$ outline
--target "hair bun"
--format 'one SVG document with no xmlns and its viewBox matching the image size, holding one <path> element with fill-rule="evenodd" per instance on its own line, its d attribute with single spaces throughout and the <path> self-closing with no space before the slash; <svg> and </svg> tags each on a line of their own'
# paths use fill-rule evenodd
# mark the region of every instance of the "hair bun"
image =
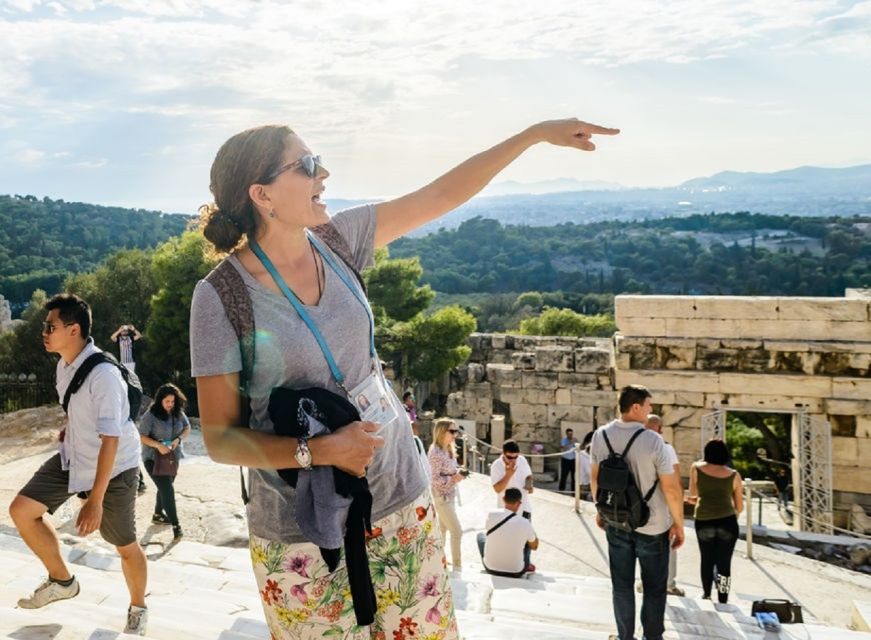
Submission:
<svg viewBox="0 0 871 640">
<path fill-rule="evenodd" d="M 243 234 L 235 220 L 226 212 L 219 208 L 217 204 L 213 202 L 200 206 L 199 211 L 204 236 L 214 245 L 216 250 L 226 253 L 235 248 L 239 243 Z"/>
</svg>

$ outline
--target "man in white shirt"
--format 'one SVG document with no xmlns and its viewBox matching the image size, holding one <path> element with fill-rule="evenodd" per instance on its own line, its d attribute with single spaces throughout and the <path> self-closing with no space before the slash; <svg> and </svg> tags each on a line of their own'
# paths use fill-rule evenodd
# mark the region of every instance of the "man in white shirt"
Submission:
<svg viewBox="0 0 871 640">
<path fill-rule="evenodd" d="M 497 495 L 497 507 L 501 507 L 506 489 L 515 488 L 521 492 L 521 504 L 518 511 L 523 517 L 531 522 L 532 508 L 530 495 L 533 491 L 533 478 L 531 468 L 526 458 L 520 452 L 517 442 L 509 439 L 503 443 L 502 455 L 492 463 L 490 473 L 492 486 Z M 527 545 L 524 550 L 524 559 L 527 573 L 535 571 L 535 566 L 530 563 L 531 548 Z"/>
<path fill-rule="evenodd" d="M 78 390 L 69 397 L 67 424 L 60 434 L 59 453 L 45 462 L 10 504 L 10 514 L 21 536 L 47 569 L 48 577 L 31 596 L 18 601 L 19 608 L 36 609 L 56 601 L 74 597 L 79 594 L 79 583 L 69 570 L 61 555 L 57 535 L 51 523 L 43 518 L 45 512 L 53 513 L 75 493 L 85 500 L 77 519 L 78 534 L 84 537 L 98 529 L 104 539 L 117 547 L 130 597 L 125 633 L 144 635 L 147 621 L 145 598 L 147 571 L 146 558 L 136 539 L 135 506 L 140 450 L 139 433 L 129 417 L 130 411 L 126 384 L 118 368 L 113 363 L 103 362 L 94 367 Z M 57 366 L 57 388 L 59 397 L 63 398 L 77 371 L 89 356 L 101 353 L 90 337 L 91 310 L 85 301 L 72 294 L 58 294 L 47 301 L 42 333 L 45 350 L 61 356 Z"/>
<path fill-rule="evenodd" d="M 479 549 L 485 569 L 491 574 L 508 577 L 522 577 L 527 571 L 524 550 L 527 546 L 537 550 L 539 542 L 530 521 L 517 515 L 522 503 L 522 491 L 512 487 L 505 490 L 503 501 L 505 508 L 489 512 L 486 522 L 487 531 L 479 533 L 477 539 Z"/>
<path fill-rule="evenodd" d="M 685 591 L 676 585 L 676 573 L 677 567 L 676 554 L 676 550 L 670 547 L 669 554 L 667 590 L 668 595 L 685 596 Z M 662 436 L 662 418 L 656 414 L 649 414 L 644 427 Z M 671 461 L 676 474 L 680 478 L 680 467 L 678 458 L 673 446 L 666 442 L 663 442 L 667 453 Z M 639 580 L 636 584 L 636 591 L 643 592 L 643 585 Z"/>
</svg>

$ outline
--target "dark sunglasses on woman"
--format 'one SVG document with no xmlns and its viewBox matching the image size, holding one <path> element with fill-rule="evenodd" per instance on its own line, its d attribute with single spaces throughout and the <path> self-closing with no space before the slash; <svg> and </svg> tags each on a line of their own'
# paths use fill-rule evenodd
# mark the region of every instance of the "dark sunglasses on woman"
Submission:
<svg viewBox="0 0 871 640">
<path fill-rule="evenodd" d="M 265 182 L 269 183 L 286 171 L 293 169 L 298 170 L 309 178 L 313 178 L 317 175 L 318 169 L 324 169 L 320 155 L 307 154 L 294 161 L 281 166 L 278 169 L 268 176 Z"/>
</svg>

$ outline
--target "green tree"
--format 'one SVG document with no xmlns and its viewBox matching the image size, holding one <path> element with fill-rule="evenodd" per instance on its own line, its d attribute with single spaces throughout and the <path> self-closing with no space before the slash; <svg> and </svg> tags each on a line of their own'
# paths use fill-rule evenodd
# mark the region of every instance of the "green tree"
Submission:
<svg viewBox="0 0 871 640">
<path fill-rule="evenodd" d="M 92 272 L 69 276 L 64 283 L 64 289 L 85 299 L 91 307 L 93 316 L 92 335 L 99 346 L 113 352 L 110 336 L 121 324 L 132 324 L 142 331 L 147 327 L 151 311 L 150 300 L 156 289 L 151 267 L 153 250 L 122 250 L 112 254 Z"/>
<path fill-rule="evenodd" d="M 403 384 L 418 380 L 433 380 L 469 358 L 470 350 L 465 344 L 466 337 L 475 330 L 476 322 L 472 315 L 457 305 L 445 307 L 428 316 L 423 313 L 435 297 L 429 286 L 420 287 L 418 283 L 423 273 L 417 258 L 411 259 L 391 260 L 386 249 L 376 252 L 376 264 L 364 274 L 372 307 L 376 317 L 376 339 L 381 355 L 391 360 L 398 375 Z"/>
<path fill-rule="evenodd" d="M 37 289 L 32 295 L 29 304 L 22 315 L 22 323 L 17 324 L 13 330 L 0 335 L 0 371 L 7 373 L 34 373 L 42 382 L 53 382 L 58 357 L 47 353 L 44 348 L 42 338 L 42 324 L 47 314 L 44 308 L 47 298 L 46 292 Z"/>
<path fill-rule="evenodd" d="M 526 335 L 571 336 L 586 336 L 607 337 L 612 335 L 616 330 L 616 325 L 611 317 L 604 315 L 584 315 L 567 308 L 560 309 L 545 307 L 539 316 L 523 320 L 520 325 L 520 333 Z"/>
<path fill-rule="evenodd" d="M 365 272 L 365 279 L 370 303 L 376 316 L 403 322 L 408 321 L 426 309 L 434 299 L 435 294 L 429 285 L 421 286 L 417 285 L 423 273 L 419 258 L 391 259 L 385 248 L 376 254 L 376 264 Z"/>
<path fill-rule="evenodd" d="M 420 313 L 407 323 L 396 323 L 392 331 L 388 349 L 399 356 L 399 371 L 404 379 L 423 381 L 435 379 L 465 361 L 471 353 L 471 349 L 465 345 L 465 340 L 477 327 L 473 316 L 458 306 L 449 306 L 441 309 L 427 317 Z"/>
<path fill-rule="evenodd" d="M 538 313 L 542 308 L 544 304 L 544 299 L 541 293 L 534 291 L 529 291 L 520 294 L 516 299 L 514 305 L 514 310 L 520 310 L 526 308 Z"/>
<path fill-rule="evenodd" d="M 206 241 L 201 232 L 189 231 L 178 237 L 171 239 L 155 249 L 151 266 L 156 290 L 150 301 L 151 313 L 145 334 L 149 347 L 145 354 L 145 360 L 155 379 L 149 381 L 150 385 L 173 381 L 187 393 L 193 391 L 193 381 L 190 375 L 189 316 L 194 286 L 217 264 L 217 258 L 208 251 Z"/>
</svg>

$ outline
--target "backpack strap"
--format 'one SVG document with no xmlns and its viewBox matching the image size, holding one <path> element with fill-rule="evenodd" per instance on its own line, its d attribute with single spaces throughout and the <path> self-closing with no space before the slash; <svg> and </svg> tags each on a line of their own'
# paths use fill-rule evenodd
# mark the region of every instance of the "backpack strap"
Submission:
<svg viewBox="0 0 871 640">
<path fill-rule="evenodd" d="M 631 437 L 623 451 L 622 457 L 625 458 L 629 450 L 641 433 L 645 431 L 644 426 L 642 428 L 636 431 Z"/>
<path fill-rule="evenodd" d="M 353 254 L 347 242 L 338 229 L 332 222 L 328 222 L 309 229 L 314 233 L 341 259 L 354 275 L 358 281 L 364 293 L 366 293 L 366 286 L 362 276 L 356 267 Z"/>
<path fill-rule="evenodd" d="M 229 260 L 225 259 L 206 276 L 205 280 L 211 284 L 220 298 L 222 305 L 238 339 L 242 366 L 239 376 L 239 392 L 241 400 L 241 422 L 244 427 L 250 427 L 250 418 L 251 412 L 248 386 L 253 369 L 255 353 L 255 325 L 253 307 L 247 287 L 241 275 Z M 241 493 L 244 505 L 250 500 L 247 490 L 243 468 L 239 467 Z"/>
<path fill-rule="evenodd" d="M 615 453 L 613 448 L 608 438 L 605 430 L 603 429 L 601 433 L 604 439 L 606 445 L 609 451 L 609 454 L 613 455 Z"/>
<path fill-rule="evenodd" d="M 242 368 L 240 372 L 240 392 L 244 397 L 248 397 L 248 385 L 254 362 L 254 335 L 255 323 L 252 303 L 247 287 L 241 275 L 229 260 L 225 259 L 204 278 L 212 285 L 219 297 L 229 320 L 239 341 Z M 244 424 L 247 425 L 249 415 L 244 415 Z"/>
<path fill-rule="evenodd" d="M 488 536 L 506 523 L 512 518 L 516 516 L 516 513 L 513 512 L 510 514 L 487 531 L 486 534 Z"/>
<path fill-rule="evenodd" d="M 640 435 L 640 434 L 646 430 L 643 427 L 636 431 L 632 436 L 624 449 L 623 454 L 624 459 L 629 449 L 634 442 Z M 643 499 L 646 503 L 651 498 L 655 490 L 658 485 L 659 479 L 657 474 L 655 480 L 655 481 L 649 490 L 644 494 Z"/>
<path fill-rule="evenodd" d="M 81 364 L 76 371 L 65 392 L 62 404 L 64 412 L 68 414 L 68 407 L 72 394 L 77 392 L 81 387 L 89 374 L 97 365 L 106 362 L 112 362 L 104 352 L 98 352 L 87 357 Z"/>
</svg>

